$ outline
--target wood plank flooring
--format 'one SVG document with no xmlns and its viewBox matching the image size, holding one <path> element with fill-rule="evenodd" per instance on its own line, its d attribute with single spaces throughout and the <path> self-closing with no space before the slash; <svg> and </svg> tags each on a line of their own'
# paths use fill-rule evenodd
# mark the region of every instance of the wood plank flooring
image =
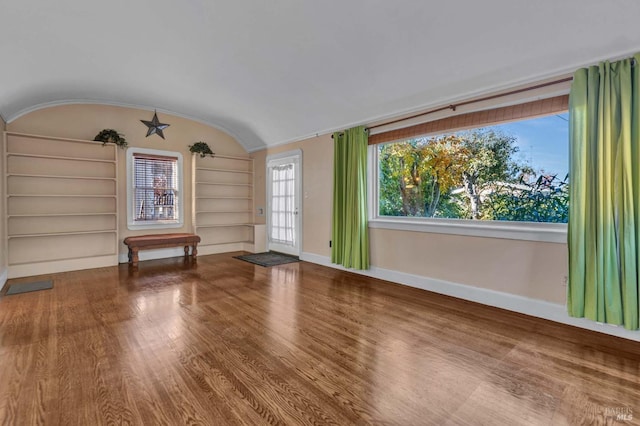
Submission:
<svg viewBox="0 0 640 426">
<path fill-rule="evenodd" d="M 195 265 L 182 259 L 141 262 L 138 272 L 129 271 L 128 265 L 50 275 L 54 282 L 53 290 L 0 297 L 0 424 L 99 425 L 103 424 L 178 425 L 295 425 L 302 424 L 367 425 L 515 425 L 640 424 L 640 344 L 303 262 L 265 268 L 234 259 L 227 254 L 200 257 Z"/>
</svg>

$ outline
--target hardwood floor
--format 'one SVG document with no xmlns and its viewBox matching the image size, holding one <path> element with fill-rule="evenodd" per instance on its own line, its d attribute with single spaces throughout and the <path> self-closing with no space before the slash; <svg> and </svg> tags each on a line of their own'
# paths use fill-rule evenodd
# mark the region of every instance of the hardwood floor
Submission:
<svg viewBox="0 0 640 426">
<path fill-rule="evenodd" d="M 401 425 L 486 424 L 491 425 L 640 424 L 640 344 L 303 262 L 268 268 L 253 265 L 225 255 L 201 256 L 196 265 L 177 259 L 142 262 L 137 272 L 130 272 L 128 265 L 53 275 L 54 289 L 0 297 L 0 421 L 4 424 L 26 425 L 39 424 L 84 425 L 113 424 L 183 425 L 272 424 L 394 424 Z"/>
</svg>

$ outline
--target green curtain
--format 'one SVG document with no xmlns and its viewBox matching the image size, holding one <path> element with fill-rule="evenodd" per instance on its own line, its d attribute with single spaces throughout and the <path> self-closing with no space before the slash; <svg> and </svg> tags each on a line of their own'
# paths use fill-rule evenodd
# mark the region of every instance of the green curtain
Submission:
<svg viewBox="0 0 640 426">
<path fill-rule="evenodd" d="M 368 141 L 367 132 L 363 126 L 359 126 L 340 133 L 334 133 L 334 176 L 332 242 L 331 261 L 349 268 L 358 269 L 369 269 L 368 221 L 367 208 L 367 151 Z"/>
<path fill-rule="evenodd" d="M 567 301 L 569 315 L 576 317 L 585 317 L 595 321 L 619 325 L 631 330 L 638 329 L 639 319 L 638 302 L 640 253 L 640 143 L 639 137 L 640 109 L 639 53 L 635 57 L 612 63 L 604 62 L 586 69 L 580 69 L 575 73 L 570 94 L 570 203 L 568 237 L 569 249 L 569 277 Z"/>
</svg>

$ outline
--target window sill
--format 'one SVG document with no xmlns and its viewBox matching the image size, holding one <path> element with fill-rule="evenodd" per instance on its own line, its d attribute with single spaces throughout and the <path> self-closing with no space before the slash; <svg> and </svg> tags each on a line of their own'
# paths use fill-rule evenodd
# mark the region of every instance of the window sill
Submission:
<svg viewBox="0 0 640 426">
<path fill-rule="evenodd" d="M 159 222 L 150 222 L 142 224 L 138 223 L 128 223 L 126 227 L 130 230 L 163 229 L 179 228 L 183 227 L 183 222 L 170 222 L 170 223 L 158 221 Z"/>
<path fill-rule="evenodd" d="M 567 243 L 567 225 L 555 223 L 510 222 L 492 221 L 483 222 L 466 220 L 444 219 L 377 218 L 369 220 L 369 228 L 380 229 L 387 229 L 418 232 L 472 236 L 476 237 L 497 238 L 530 241 L 537 241 L 563 244 Z"/>
</svg>

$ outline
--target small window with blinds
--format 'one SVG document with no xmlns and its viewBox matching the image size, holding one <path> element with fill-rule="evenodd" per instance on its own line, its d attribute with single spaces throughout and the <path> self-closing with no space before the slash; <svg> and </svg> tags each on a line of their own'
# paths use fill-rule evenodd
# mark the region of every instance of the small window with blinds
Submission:
<svg viewBox="0 0 640 426">
<path fill-rule="evenodd" d="M 182 222 L 182 156 L 178 153 L 164 151 L 141 149 L 131 149 L 127 156 L 128 174 L 128 207 L 129 219 L 128 223 L 130 229 L 156 228 L 181 226 Z"/>
<path fill-rule="evenodd" d="M 135 209 L 135 222 L 158 221 L 169 221 L 174 222 L 178 220 L 178 207 L 179 200 L 177 172 L 177 158 L 152 156 L 141 154 L 134 154 L 134 189 L 133 193 Z"/>
</svg>

